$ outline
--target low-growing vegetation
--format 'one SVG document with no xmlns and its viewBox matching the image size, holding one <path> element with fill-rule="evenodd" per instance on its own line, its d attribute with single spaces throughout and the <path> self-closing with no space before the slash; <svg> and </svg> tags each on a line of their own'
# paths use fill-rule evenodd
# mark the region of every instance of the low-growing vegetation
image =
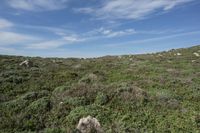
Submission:
<svg viewBox="0 0 200 133">
<path fill-rule="evenodd" d="M 197 46 L 185 49 L 172 50 L 164 52 L 140 55 L 108 56 L 97 58 L 84 59 L 70 58 L 66 59 L 60 58 L 20 57 L 14 56 L 0 56 L 0 133 L 14 132 L 21 133 L 29 132 L 60 133 L 73 132 L 81 118 L 89 116 L 95 117 L 100 123 L 103 131 L 107 133 L 117 133 L 168 132 L 174 132 L 196 133 L 200 131 L 200 57 L 196 55 L 200 53 L 200 46 Z M 24 60 L 31 61 L 31 66 L 20 65 Z"/>
</svg>

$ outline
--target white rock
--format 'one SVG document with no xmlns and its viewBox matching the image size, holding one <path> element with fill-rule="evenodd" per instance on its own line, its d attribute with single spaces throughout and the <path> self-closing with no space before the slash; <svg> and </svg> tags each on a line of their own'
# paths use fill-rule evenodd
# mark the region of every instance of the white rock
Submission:
<svg viewBox="0 0 200 133">
<path fill-rule="evenodd" d="M 118 56 L 119 59 L 123 58 L 121 57 L 123 56 Z"/>
<path fill-rule="evenodd" d="M 178 56 L 179 56 L 183 55 L 180 53 L 175 54 Z"/>
<path fill-rule="evenodd" d="M 19 64 L 20 66 L 31 67 L 33 65 L 32 62 L 28 61 L 30 60 L 26 60 L 24 61 Z"/>
<path fill-rule="evenodd" d="M 198 57 L 200 56 L 199 53 L 194 52 L 193 54 Z"/>
<path fill-rule="evenodd" d="M 133 61 L 132 57 L 131 59 L 130 57 L 129 61 Z"/>
<path fill-rule="evenodd" d="M 77 129 L 82 133 L 92 133 L 94 132 L 99 133 L 103 133 L 102 129 L 101 128 L 100 124 L 97 119 L 90 116 L 88 116 L 88 117 L 80 119 L 78 124 Z"/>
</svg>

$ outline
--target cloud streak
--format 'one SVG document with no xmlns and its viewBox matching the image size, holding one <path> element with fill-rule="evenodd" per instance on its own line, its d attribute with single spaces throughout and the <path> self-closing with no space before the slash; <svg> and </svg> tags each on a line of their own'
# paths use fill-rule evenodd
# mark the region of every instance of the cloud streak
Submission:
<svg viewBox="0 0 200 133">
<path fill-rule="evenodd" d="M 200 31 L 189 31 L 191 32 L 186 32 L 180 33 L 169 35 L 158 37 L 150 38 L 146 39 L 138 40 L 129 41 L 121 43 L 109 44 L 107 44 L 107 47 L 113 47 L 122 46 L 135 44 L 148 43 L 155 41 L 158 41 L 168 39 L 179 37 L 191 35 L 195 35 L 200 34 Z"/>
<path fill-rule="evenodd" d="M 85 41 L 85 40 L 76 36 L 65 36 L 67 35 L 63 36 L 62 38 L 53 40 L 47 40 L 37 43 L 39 42 L 29 44 L 25 46 L 25 48 L 30 49 L 53 49 L 61 47 L 65 45 L 68 45 L 73 44 L 78 42 L 82 42 Z"/>
<path fill-rule="evenodd" d="M 24 47 L 27 49 L 52 49 L 57 48 L 65 44 L 66 42 L 63 40 L 52 40 L 50 41 L 45 41 L 37 43 L 33 43 L 29 44 L 26 46 Z"/>
<path fill-rule="evenodd" d="M 25 43 L 29 43 L 30 42 L 39 40 L 40 39 L 32 36 L 31 36 L 23 34 L 13 32 L 1 31 L 0 32 L 0 45 L 21 45 Z"/>
<path fill-rule="evenodd" d="M 23 34 L 19 33 L 18 33 L 11 31 L 11 28 L 15 27 L 15 24 L 8 20 L 1 18 L 0 19 L 0 46 L 16 45 L 22 44 L 34 41 L 40 40 L 39 38 L 28 35 Z"/>
<path fill-rule="evenodd" d="M 104 1 L 100 7 L 87 7 L 74 9 L 76 13 L 77 12 L 84 13 L 94 15 L 99 19 L 130 19 L 135 20 L 144 18 L 153 13 L 156 11 L 167 11 L 174 8 L 174 7 L 190 2 L 194 1 L 192 0 L 110 0 L 108 1 Z"/>
<path fill-rule="evenodd" d="M 14 26 L 15 25 L 11 22 L 5 19 L 1 18 L 0 19 L 0 29 L 4 29 L 9 28 Z"/>
<path fill-rule="evenodd" d="M 118 31 L 114 31 L 109 29 L 106 29 L 102 27 L 103 28 L 101 28 L 97 31 L 105 37 L 111 38 L 116 37 L 124 36 L 134 34 L 137 32 L 133 29 L 127 29 Z"/>
<path fill-rule="evenodd" d="M 66 8 L 68 0 L 8 0 L 7 3 L 9 6 L 15 9 L 25 10 L 30 11 L 42 11 L 59 10 L 65 8 Z"/>
</svg>

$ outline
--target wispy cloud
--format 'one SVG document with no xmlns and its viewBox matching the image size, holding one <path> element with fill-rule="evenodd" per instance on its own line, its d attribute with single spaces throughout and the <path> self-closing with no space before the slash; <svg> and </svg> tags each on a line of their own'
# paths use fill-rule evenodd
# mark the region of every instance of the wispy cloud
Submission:
<svg viewBox="0 0 200 133">
<path fill-rule="evenodd" d="M 61 47 L 61 46 L 75 43 L 80 42 L 85 40 L 85 39 L 77 34 L 71 33 L 72 31 L 61 29 L 63 28 L 56 28 L 44 26 L 36 26 L 22 25 L 16 24 L 6 19 L 2 18 L 0 18 L 0 44 L 1 48 L 8 49 L 11 45 L 20 46 L 24 48 L 25 49 L 52 49 Z M 47 31 L 58 35 L 58 38 L 56 39 L 51 39 L 41 36 L 42 37 L 38 37 L 32 34 L 24 34 L 19 32 L 18 33 L 16 29 L 20 29 L 22 28 L 28 29 L 30 30 L 34 30 L 36 29 L 42 31 Z"/>
<path fill-rule="evenodd" d="M 103 28 L 101 28 L 98 30 L 99 32 L 100 33 L 104 36 L 109 38 L 116 37 L 124 36 L 134 34 L 137 32 L 133 29 L 127 29 L 118 31 L 114 31 L 110 29 L 106 29 L 102 27 Z"/>
<path fill-rule="evenodd" d="M 14 24 L 11 22 L 5 19 L 1 18 L 0 19 L 0 29 L 3 29 L 12 27 Z"/>
<path fill-rule="evenodd" d="M 0 32 L 0 45 L 19 45 L 19 44 L 21 45 L 25 43 L 29 43 L 34 41 L 38 41 L 40 39 L 32 36 L 31 36 L 23 34 L 13 32 L 1 31 Z"/>
<path fill-rule="evenodd" d="M 87 32 L 81 33 L 77 32 L 67 29 L 64 28 L 43 26 L 23 25 L 16 24 L 7 20 L 2 18 L 0 22 L 2 27 L 0 31 L 0 45 L 3 46 L 8 46 L 12 45 L 21 46 L 25 49 L 44 49 L 53 49 L 60 48 L 67 45 L 76 44 L 80 44 L 80 42 L 86 42 L 88 43 L 93 41 L 97 41 L 103 39 L 112 39 L 112 38 L 128 36 L 138 34 L 154 34 L 154 35 L 167 33 L 168 34 L 173 32 L 169 30 L 165 31 L 138 31 L 132 28 L 126 29 L 118 29 L 118 30 L 106 27 L 97 28 Z M 49 33 L 47 34 L 52 34 L 57 35 L 57 37 L 53 39 L 48 37 L 43 36 L 37 37 L 33 34 L 23 34 L 19 32 L 17 32 L 17 30 L 13 31 L 13 29 L 18 29 L 19 27 L 19 29 L 24 28 L 27 30 L 36 30 L 40 32 L 44 32 L 45 31 Z M 12 27 L 12 29 L 11 30 L 10 27 Z"/>
<path fill-rule="evenodd" d="M 39 38 L 31 36 L 32 35 L 20 34 L 22 33 L 13 32 L 11 28 L 15 27 L 15 24 L 12 22 L 6 19 L 0 18 L 0 45 L 3 46 L 12 45 L 16 45 L 25 43 L 39 40 Z"/>
<path fill-rule="evenodd" d="M 80 37 L 75 35 L 67 36 L 66 35 L 63 37 L 63 41 L 64 40 L 69 43 L 80 42 L 86 40 L 84 38 L 80 38 Z"/>
<path fill-rule="evenodd" d="M 3 54 L 5 53 L 8 54 L 16 52 L 16 50 L 12 48 L 2 47 L 1 45 L 0 49 L 0 53 Z"/>
<path fill-rule="evenodd" d="M 101 39 L 106 38 L 112 38 L 124 36 L 134 34 L 137 32 L 133 29 L 128 29 L 124 30 L 114 31 L 110 29 L 108 29 L 101 27 L 103 28 L 96 29 L 92 31 L 81 34 L 72 33 L 72 34 L 62 32 L 60 33 L 55 32 L 56 35 L 57 33 L 60 37 L 60 39 L 53 40 L 40 42 L 39 43 L 35 43 L 27 45 L 26 48 L 31 49 L 50 49 L 57 48 L 61 47 L 65 45 L 75 44 L 81 42 L 87 42 Z"/>
<path fill-rule="evenodd" d="M 0 44 L 1 48 L 8 49 L 11 45 L 20 46 L 21 46 L 26 49 L 26 48 L 33 49 L 50 49 L 57 48 L 66 44 L 70 44 L 82 41 L 84 40 L 79 37 L 79 36 L 75 34 L 69 33 L 70 31 L 62 29 L 63 28 L 56 28 L 44 26 L 38 26 L 22 25 L 16 24 L 6 19 L 2 18 L 0 18 Z M 49 31 L 60 36 L 56 39 L 51 40 L 42 36 L 40 37 L 38 37 L 32 34 L 24 34 L 19 32 L 18 33 L 16 29 L 20 29 L 22 28 L 34 30 L 36 29 L 42 31 Z"/>
<path fill-rule="evenodd" d="M 188 32 L 177 33 L 175 34 L 162 36 L 160 37 L 149 38 L 140 40 L 135 40 L 129 41 L 118 43 L 107 44 L 106 46 L 109 47 L 115 47 L 129 45 L 137 44 L 148 43 L 152 42 L 157 41 L 168 39 L 180 37 L 191 35 L 196 35 L 200 34 L 200 31 L 190 31 Z"/>
<path fill-rule="evenodd" d="M 79 13 L 81 12 L 86 13 L 93 13 L 94 12 L 94 8 L 88 7 L 85 7 L 81 8 L 74 8 L 73 11 Z"/>
<path fill-rule="evenodd" d="M 68 0 L 8 0 L 7 2 L 10 7 L 17 9 L 31 11 L 40 11 L 57 10 L 62 9 L 66 7 L 67 5 Z"/>
<path fill-rule="evenodd" d="M 104 1 L 100 7 L 87 7 L 75 9 L 76 12 L 85 13 L 89 14 L 94 15 L 99 19 L 141 19 L 148 16 L 156 11 L 166 11 L 171 9 L 179 5 L 187 3 L 192 1 L 194 0 L 110 0 L 108 1 Z"/>
<path fill-rule="evenodd" d="M 74 43 L 85 41 L 84 40 L 83 38 L 80 38 L 77 36 L 72 35 L 74 36 L 67 35 L 69 36 L 66 35 L 62 37 L 63 38 L 52 40 L 45 40 L 41 42 L 31 43 L 25 46 L 25 48 L 30 49 L 52 49 L 59 48 L 65 45 L 75 44 Z"/>
<path fill-rule="evenodd" d="M 25 46 L 26 49 L 52 49 L 57 48 L 67 43 L 63 40 L 52 40 L 50 41 L 45 41 L 37 43 L 32 43 Z"/>
<path fill-rule="evenodd" d="M 40 25 L 18 25 L 20 24 L 16 25 L 19 27 L 17 28 L 20 28 L 28 30 L 34 30 L 41 31 L 45 31 L 56 34 L 56 35 L 63 36 L 67 34 L 73 34 L 74 32 L 74 31 L 70 29 L 57 26 L 57 27 Z"/>
</svg>

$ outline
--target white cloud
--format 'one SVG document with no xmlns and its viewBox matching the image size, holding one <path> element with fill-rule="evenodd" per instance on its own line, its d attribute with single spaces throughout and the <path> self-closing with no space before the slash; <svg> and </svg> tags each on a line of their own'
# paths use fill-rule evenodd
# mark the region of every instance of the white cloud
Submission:
<svg viewBox="0 0 200 133">
<path fill-rule="evenodd" d="M 37 25 L 26 25 L 22 24 L 24 25 L 17 25 L 19 29 L 20 28 L 25 28 L 27 30 L 32 30 L 43 31 L 47 32 L 47 31 L 56 35 L 60 36 L 64 36 L 68 34 L 74 34 L 74 31 L 70 30 L 70 29 L 57 26 L 58 27 L 46 26 L 42 25 L 38 26 L 39 25 L 35 26 Z"/>
<path fill-rule="evenodd" d="M 66 7 L 66 2 L 67 4 L 68 0 L 9 0 L 7 1 L 9 6 L 13 8 L 18 9 L 32 11 L 40 11 L 57 10 L 62 9 Z"/>
<path fill-rule="evenodd" d="M 89 13 L 93 13 L 94 11 L 94 9 L 89 7 L 85 7 L 87 8 L 75 8 L 73 9 L 74 11 L 79 13 L 80 12 Z"/>
<path fill-rule="evenodd" d="M 14 26 L 16 26 L 15 24 L 5 19 L 1 18 L 0 19 L 0 46 L 18 45 L 22 45 L 28 43 L 41 40 L 40 38 L 36 37 L 35 37 L 31 35 L 22 34 L 17 32 L 13 32 L 11 28 L 17 28 Z"/>
<path fill-rule="evenodd" d="M 11 48 L 4 47 L 0 47 L 0 53 L 3 54 L 5 53 L 8 54 L 15 52 L 16 52 L 15 49 Z"/>
<path fill-rule="evenodd" d="M 31 49 L 51 49 L 58 48 L 64 45 L 75 44 L 73 43 L 84 41 L 84 39 L 82 39 L 73 35 L 69 36 L 63 36 L 62 38 L 55 40 L 45 41 L 37 43 L 28 44 L 26 47 L 26 48 Z"/>
<path fill-rule="evenodd" d="M 70 36 L 64 36 L 63 39 L 69 43 L 78 42 L 85 40 L 83 39 L 82 39 L 77 36 L 72 35 Z"/>
<path fill-rule="evenodd" d="M 128 35 L 134 34 L 137 32 L 133 29 L 128 29 L 117 31 L 109 30 L 111 29 L 100 28 L 98 31 L 103 35 L 106 37 L 112 38 L 113 37 L 118 37 Z"/>
<path fill-rule="evenodd" d="M 14 24 L 11 22 L 5 19 L 0 18 L 0 29 L 3 29 L 12 27 Z"/>
<path fill-rule="evenodd" d="M 35 43 L 29 44 L 26 46 L 26 48 L 31 49 L 50 49 L 57 48 L 65 44 L 66 44 L 66 42 L 62 40 L 53 40 L 49 41 L 44 41 L 39 43 Z"/>
<path fill-rule="evenodd" d="M 33 41 L 39 40 L 39 38 L 33 37 L 28 35 L 17 33 L 4 31 L 0 31 L 0 45 L 11 45 L 16 44 L 14 45 L 18 44 L 16 45 L 22 44 Z"/>
<path fill-rule="evenodd" d="M 107 44 L 108 47 L 125 46 L 126 45 L 137 44 L 148 43 L 152 42 L 157 41 L 168 39 L 179 37 L 187 36 L 192 35 L 196 35 L 200 34 L 200 31 L 189 31 L 191 32 L 186 32 L 178 33 L 170 35 L 167 35 L 159 37 L 149 38 L 140 40 L 136 40 L 124 42 L 117 43 Z"/>
<path fill-rule="evenodd" d="M 97 19 L 139 19 L 143 18 L 156 11 L 160 11 L 160 10 L 164 11 L 169 10 L 175 7 L 176 6 L 189 2 L 194 1 L 192 0 L 110 0 L 108 1 L 104 1 L 101 7 L 89 7 L 76 9 L 75 11 L 78 11 L 82 13 L 88 13 L 94 15 L 95 15 L 99 18 Z"/>
<path fill-rule="evenodd" d="M 21 25 L 15 24 L 5 19 L 1 18 L 0 19 L 0 46 L 4 46 L 4 48 L 10 47 L 10 45 L 22 46 L 23 48 L 36 49 L 52 49 L 57 48 L 66 44 L 72 44 L 78 42 L 84 41 L 84 38 L 83 38 L 77 34 L 71 33 L 67 30 L 59 28 L 48 27 L 42 26 L 35 26 Z M 16 29 L 21 28 L 38 29 L 43 30 L 50 31 L 57 35 L 59 35 L 59 39 L 49 40 L 49 38 L 39 37 L 37 37 L 33 35 L 22 34 L 18 32 L 15 32 L 11 29 L 7 29 L 11 27 Z"/>
</svg>

